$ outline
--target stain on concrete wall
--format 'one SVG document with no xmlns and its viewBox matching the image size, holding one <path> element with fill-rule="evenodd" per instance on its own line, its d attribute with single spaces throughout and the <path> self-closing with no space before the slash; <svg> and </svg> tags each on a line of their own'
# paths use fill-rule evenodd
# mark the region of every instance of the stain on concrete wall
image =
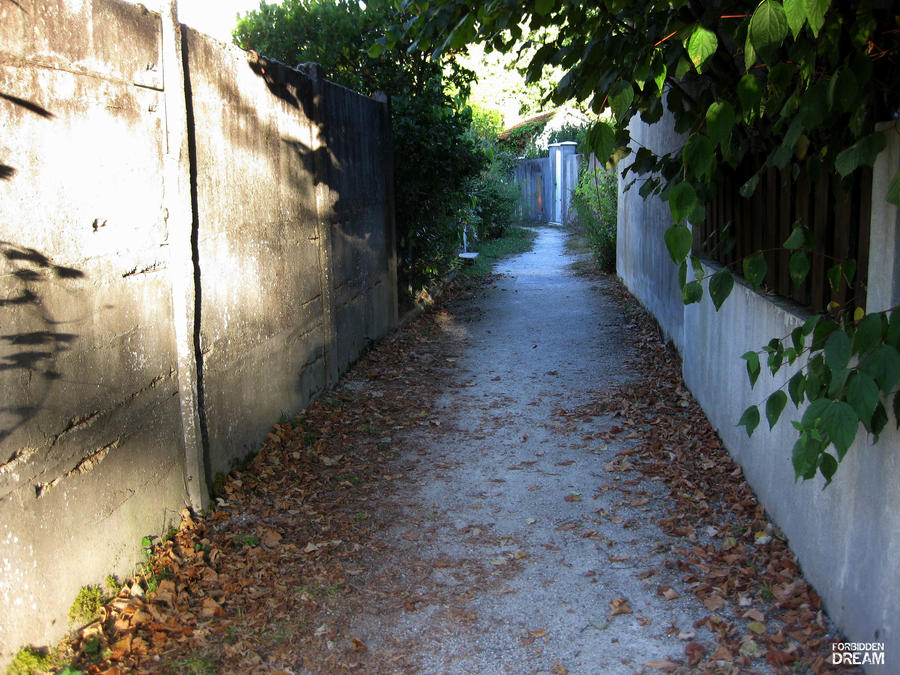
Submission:
<svg viewBox="0 0 900 675">
<path fill-rule="evenodd" d="M 396 321 L 396 283 L 391 280 L 392 227 L 387 105 L 281 66 L 262 69 L 243 52 L 172 24 L 158 14 L 117 0 L 85 0 L 79 3 L 23 0 L 0 7 L 0 272 L 0 665 L 21 645 L 53 643 L 65 629 L 65 614 L 80 585 L 132 572 L 142 535 L 162 533 L 196 494 L 182 408 L 187 401 L 200 421 L 204 462 L 198 469 L 210 477 L 253 450 L 279 414 L 300 409 L 332 382 L 369 340 L 383 336 Z M 188 288 L 188 330 L 180 329 L 178 293 Z M 173 128 L 171 108 L 186 101 L 187 128 Z M 191 191 L 175 189 L 169 169 L 174 166 Z M 164 90 L 163 72 L 184 72 Z M 191 262 L 176 264 L 175 250 L 190 251 Z M 176 227 L 172 214 L 184 212 L 192 222 Z M 196 359 L 185 368 L 183 353 Z"/>
</svg>

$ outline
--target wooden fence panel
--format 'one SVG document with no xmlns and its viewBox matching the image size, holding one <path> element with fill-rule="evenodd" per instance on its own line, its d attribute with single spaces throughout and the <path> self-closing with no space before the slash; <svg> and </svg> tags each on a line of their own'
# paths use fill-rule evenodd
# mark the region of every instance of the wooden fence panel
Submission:
<svg viewBox="0 0 900 675">
<path fill-rule="evenodd" d="M 764 252 L 768 270 L 763 285 L 764 290 L 792 300 L 814 311 L 825 311 L 831 301 L 850 306 L 865 306 L 871 202 L 871 171 L 866 169 L 848 192 L 834 185 L 827 175 L 812 183 L 803 171 L 794 182 L 787 170 L 767 169 L 761 177 L 756 191 L 750 199 L 740 197 L 738 189 L 754 172 L 744 167 L 723 179 L 721 191 L 708 203 L 706 222 L 694 228 L 694 250 L 697 255 L 714 260 L 740 274 L 742 260 L 758 251 Z M 802 285 L 793 283 L 789 269 L 791 253 L 782 247 L 796 223 L 804 223 L 813 233 L 816 244 L 810 255 L 810 272 Z M 836 292 L 829 286 L 827 270 L 847 258 L 857 261 L 857 269 L 850 288 L 845 284 Z"/>
</svg>

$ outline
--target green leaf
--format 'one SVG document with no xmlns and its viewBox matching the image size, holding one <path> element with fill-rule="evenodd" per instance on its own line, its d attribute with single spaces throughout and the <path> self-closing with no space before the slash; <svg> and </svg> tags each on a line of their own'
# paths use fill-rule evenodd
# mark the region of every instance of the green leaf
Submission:
<svg viewBox="0 0 900 675">
<path fill-rule="evenodd" d="M 700 177 L 704 176 L 708 171 L 713 161 L 714 155 L 713 144 L 707 136 L 703 135 L 695 135 L 690 138 L 683 148 L 682 157 L 683 164 L 687 170 L 695 176 Z"/>
<path fill-rule="evenodd" d="M 762 90 L 759 78 L 752 74 L 748 73 L 741 77 L 737 87 L 738 97 L 740 102 L 744 120 L 749 122 L 754 117 L 758 114 L 762 99 Z"/>
<path fill-rule="evenodd" d="M 880 400 L 879 387 L 867 373 L 857 371 L 850 379 L 847 389 L 846 400 L 866 427 L 870 427 L 872 416 Z"/>
<path fill-rule="evenodd" d="M 877 383 L 882 393 L 889 394 L 900 379 L 900 353 L 893 345 L 883 344 L 872 352 L 864 361 L 861 366 L 861 370 L 871 376 Z"/>
<path fill-rule="evenodd" d="M 709 281 L 709 293 L 717 311 L 718 311 L 733 289 L 734 283 L 734 279 L 729 269 L 722 269 L 711 277 Z"/>
<path fill-rule="evenodd" d="M 788 32 L 788 23 L 784 8 L 779 3 L 772 0 L 763 0 L 758 6 L 751 18 L 748 30 L 748 38 L 757 53 L 765 59 L 772 52 L 780 46 Z"/>
<path fill-rule="evenodd" d="M 858 430 L 859 418 L 853 408 L 847 403 L 843 401 L 832 401 L 830 406 L 826 408 L 822 416 L 822 426 L 837 451 L 839 459 L 843 458 L 855 439 Z"/>
<path fill-rule="evenodd" d="M 807 17 L 806 12 L 805 0 L 784 0 L 783 5 L 788 25 L 794 38 L 796 38 L 802 29 Z"/>
<path fill-rule="evenodd" d="M 677 223 L 683 221 L 690 215 L 697 203 L 697 195 L 692 185 L 686 182 L 681 182 L 674 186 L 669 193 L 669 205 L 673 220 Z"/>
<path fill-rule="evenodd" d="M 777 422 L 787 403 L 787 396 L 784 391 L 778 390 L 771 395 L 767 400 L 766 405 L 766 418 L 771 430 Z"/>
<path fill-rule="evenodd" d="M 798 353 L 802 351 L 804 347 L 804 336 L 802 327 L 797 327 L 791 332 L 792 344 L 794 348 Z"/>
<path fill-rule="evenodd" d="M 792 450 L 792 462 L 795 472 L 796 478 L 812 479 L 815 475 L 819 455 L 821 451 L 821 443 L 811 438 L 810 434 L 806 433 L 801 433 Z"/>
<path fill-rule="evenodd" d="M 605 163 L 612 154 L 616 146 L 615 137 L 615 131 L 611 124 L 603 121 L 600 121 L 593 124 L 587 133 L 586 138 L 587 142 L 593 153 L 601 163 Z"/>
<path fill-rule="evenodd" d="M 887 201 L 896 205 L 900 205 L 900 169 L 897 169 L 888 189 L 887 197 Z"/>
<path fill-rule="evenodd" d="M 748 34 L 745 41 L 744 50 L 744 60 L 745 70 L 749 70 L 755 63 L 757 59 L 757 54 L 755 49 Z"/>
<path fill-rule="evenodd" d="M 891 314 L 889 320 L 889 325 L 886 337 L 886 342 L 891 345 L 900 350 L 900 309 L 895 309 Z"/>
<path fill-rule="evenodd" d="M 865 165 L 869 166 L 873 165 L 876 157 L 886 146 L 886 140 L 883 133 L 876 132 L 861 139 L 838 154 L 835 160 L 835 168 L 842 176 L 846 176 L 860 166 Z"/>
<path fill-rule="evenodd" d="M 691 249 L 693 241 L 693 237 L 689 228 L 683 225 L 676 224 L 668 228 L 664 235 L 665 242 L 673 262 L 677 264 L 685 260 Z"/>
<path fill-rule="evenodd" d="M 716 35 L 711 31 L 702 27 L 698 23 L 695 27 L 687 43 L 687 51 L 692 63 L 698 72 L 702 72 L 703 64 L 716 52 L 718 45 L 718 41 Z"/>
<path fill-rule="evenodd" d="M 553 8 L 555 3 L 554 0 L 535 0 L 535 9 L 538 14 L 546 16 Z"/>
<path fill-rule="evenodd" d="M 806 336 L 812 333 L 815 329 L 821 319 L 822 319 L 822 315 L 817 314 L 812 316 L 803 323 L 802 330 L 802 335 Z"/>
<path fill-rule="evenodd" d="M 651 61 L 651 67 L 654 77 L 654 81 L 660 93 L 663 93 L 665 81 L 667 74 L 667 68 L 661 51 L 657 51 L 654 55 Z"/>
<path fill-rule="evenodd" d="M 367 52 L 369 57 L 375 59 L 376 59 L 382 55 L 384 47 L 376 42 L 371 45 Z"/>
<path fill-rule="evenodd" d="M 761 175 L 759 171 L 747 181 L 739 188 L 739 194 L 745 199 L 749 199 L 755 191 L 759 182 Z"/>
<path fill-rule="evenodd" d="M 900 429 L 900 391 L 894 394 L 893 406 L 893 410 L 896 426 L 899 431 Z"/>
<path fill-rule="evenodd" d="M 759 376 L 761 369 L 758 353 L 754 351 L 748 351 L 740 357 L 746 361 L 746 365 L 749 381 L 750 379 L 751 389 L 755 384 Z"/>
<path fill-rule="evenodd" d="M 783 244 L 784 247 L 788 249 L 796 249 L 803 248 L 807 241 L 808 228 L 801 226 L 797 226 L 793 228 L 790 236 Z"/>
<path fill-rule="evenodd" d="M 760 422 L 760 414 L 757 406 L 750 406 L 745 410 L 740 419 L 738 426 L 744 426 L 746 430 L 748 437 L 751 437 L 753 432 Z"/>
<path fill-rule="evenodd" d="M 754 289 L 758 288 L 766 276 L 767 266 L 763 252 L 757 252 L 757 253 L 743 260 L 742 265 L 743 275 L 746 280 Z"/>
<path fill-rule="evenodd" d="M 791 400 L 797 408 L 803 402 L 805 390 L 806 379 L 802 372 L 798 372 L 789 380 L 788 389 L 791 399 Z"/>
<path fill-rule="evenodd" d="M 684 286 L 682 290 L 682 300 L 685 305 L 697 303 L 701 301 L 703 296 L 703 291 L 702 284 L 698 281 L 691 281 Z"/>
<path fill-rule="evenodd" d="M 804 0 L 807 18 L 814 37 L 818 37 L 819 32 L 824 24 L 824 17 L 831 3 L 831 0 Z"/>
<path fill-rule="evenodd" d="M 848 285 L 850 285 L 853 283 L 853 279 L 855 275 L 857 265 L 855 260 L 848 258 L 843 261 L 842 265 L 843 269 L 843 273 Z"/>
<path fill-rule="evenodd" d="M 610 105 L 617 120 L 623 119 L 634 99 L 634 90 L 630 81 L 620 80 L 610 89 L 609 98 Z"/>
<path fill-rule="evenodd" d="M 819 461 L 819 469 L 826 481 L 824 488 L 826 487 L 831 483 L 832 479 L 838 468 L 838 463 L 832 455 L 828 453 L 821 453 Z"/>
<path fill-rule="evenodd" d="M 795 285 L 799 285 L 804 282 L 811 268 L 808 257 L 804 251 L 798 250 L 792 253 L 789 264 L 789 270 L 790 276 Z"/>
<path fill-rule="evenodd" d="M 841 285 L 842 266 L 840 263 L 828 269 L 826 273 L 829 283 L 834 293 L 838 293 L 840 289 Z"/>
<path fill-rule="evenodd" d="M 857 325 L 853 343 L 853 352 L 863 356 L 869 352 L 880 343 L 884 334 L 884 322 L 881 314 L 876 313 L 865 316 Z"/>
<path fill-rule="evenodd" d="M 886 410 L 880 401 L 879 401 L 872 416 L 871 424 L 869 430 L 874 434 L 876 443 L 878 442 L 878 438 L 886 425 L 888 420 Z"/>
<path fill-rule="evenodd" d="M 711 142 L 715 145 L 721 144 L 729 138 L 736 120 L 735 112 L 731 104 L 726 101 L 718 101 L 711 104 L 707 110 L 706 115 L 706 119 L 707 131 Z"/>
<path fill-rule="evenodd" d="M 806 429 L 816 429 L 822 425 L 825 412 L 831 406 L 832 400 L 825 398 L 821 398 L 812 401 L 805 411 L 801 419 L 801 426 Z"/>
<path fill-rule="evenodd" d="M 825 344 L 824 350 L 825 356 L 825 363 L 832 372 L 834 374 L 846 369 L 851 355 L 852 347 L 851 340 L 845 331 L 841 330 L 837 330 L 829 336 Z"/>
</svg>

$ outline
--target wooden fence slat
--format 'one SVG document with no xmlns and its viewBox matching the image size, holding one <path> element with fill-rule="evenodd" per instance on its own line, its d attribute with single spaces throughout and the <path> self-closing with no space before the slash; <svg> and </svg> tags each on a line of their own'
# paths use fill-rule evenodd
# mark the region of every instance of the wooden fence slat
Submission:
<svg viewBox="0 0 900 675">
<path fill-rule="evenodd" d="M 824 311 L 831 300 L 864 306 L 866 292 L 871 201 L 871 171 L 864 171 L 850 195 L 844 194 L 839 198 L 832 189 L 827 174 L 812 185 L 804 171 L 793 181 L 788 170 L 765 169 L 752 199 L 746 200 L 739 196 L 739 188 L 760 165 L 750 163 L 724 177 L 719 192 L 708 201 L 706 221 L 694 230 L 695 253 L 715 260 L 740 274 L 742 259 L 760 250 L 764 251 L 768 270 L 765 281 L 766 288 L 815 311 Z M 816 245 L 810 256 L 811 271 L 802 285 L 792 284 L 789 267 L 791 252 L 783 249 L 784 242 L 798 221 L 811 229 Z M 857 273 L 852 287 L 833 294 L 828 282 L 827 269 L 846 257 L 856 257 Z"/>
</svg>

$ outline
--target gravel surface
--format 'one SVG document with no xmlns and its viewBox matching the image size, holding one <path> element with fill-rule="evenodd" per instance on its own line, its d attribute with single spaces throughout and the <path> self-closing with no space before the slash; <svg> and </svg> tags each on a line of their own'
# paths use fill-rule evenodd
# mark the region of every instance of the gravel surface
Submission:
<svg viewBox="0 0 900 675">
<path fill-rule="evenodd" d="M 628 441 L 607 443 L 596 438 L 613 423 L 609 418 L 576 423 L 566 413 L 596 396 L 597 391 L 630 377 L 622 362 L 630 353 L 624 318 L 599 294 L 598 282 L 571 273 L 562 230 L 543 227 L 532 251 L 504 261 L 497 269 L 499 276 L 477 301 L 451 307 L 441 327 L 463 346 L 437 407 L 438 419 L 405 441 L 406 453 L 397 460 L 396 469 L 408 476 L 395 491 L 382 540 L 387 555 L 378 564 L 384 586 L 402 586 L 408 599 L 402 611 L 388 613 L 378 604 L 354 617 L 352 632 L 372 650 L 403 651 L 405 665 L 429 673 L 636 673 L 648 662 L 684 659 L 685 643 L 708 630 L 692 628 L 710 612 L 680 586 L 678 573 L 663 567 L 669 541 L 654 522 L 665 515 L 667 489 L 658 481 L 643 479 L 636 471 L 604 471 Z"/>
</svg>

